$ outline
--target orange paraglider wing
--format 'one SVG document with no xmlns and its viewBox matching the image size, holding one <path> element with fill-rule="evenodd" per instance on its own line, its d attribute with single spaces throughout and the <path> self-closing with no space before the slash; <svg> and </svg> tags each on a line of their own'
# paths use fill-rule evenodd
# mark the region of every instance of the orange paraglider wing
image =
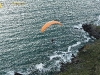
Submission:
<svg viewBox="0 0 100 75">
<path fill-rule="evenodd" d="M 44 32 L 48 27 L 52 25 L 57 24 L 61 26 L 63 25 L 59 22 L 54 20 L 52 21 L 50 21 L 44 24 L 41 29 L 41 32 Z"/>
</svg>

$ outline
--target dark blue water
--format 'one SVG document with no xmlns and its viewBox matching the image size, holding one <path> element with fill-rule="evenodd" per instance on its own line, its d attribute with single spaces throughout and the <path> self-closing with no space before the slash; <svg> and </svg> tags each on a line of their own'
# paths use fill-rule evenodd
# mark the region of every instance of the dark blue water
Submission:
<svg viewBox="0 0 100 75">
<path fill-rule="evenodd" d="M 85 23 L 91 22 L 91 21 L 96 24 L 99 25 L 100 16 L 100 1 L 98 0 L 50 0 L 20 0 L 26 3 L 23 5 L 15 5 L 11 4 L 13 1 L 4 0 L 3 2 L 2 0 L 3 6 L 0 10 L 0 75 L 13 75 L 14 71 L 16 71 L 25 75 L 31 74 L 32 75 L 41 75 L 41 73 L 46 73 L 43 75 L 48 75 L 48 72 L 52 71 L 59 71 L 61 61 L 62 63 L 71 62 L 70 60 L 72 53 L 76 55 L 77 55 L 78 49 L 79 48 L 91 40 L 88 36 L 88 34 L 84 32 L 81 28 L 82 24 Z M 44 33 L 41 33 L 40 28 L 47 22 L 52 20 L 57 20 L 62 23 L 62 26 L 57 25 L 53 25 L 46 29 Z M 54 43 L 51 42 L 52 37 L 54 39 Z"/>
</svg>

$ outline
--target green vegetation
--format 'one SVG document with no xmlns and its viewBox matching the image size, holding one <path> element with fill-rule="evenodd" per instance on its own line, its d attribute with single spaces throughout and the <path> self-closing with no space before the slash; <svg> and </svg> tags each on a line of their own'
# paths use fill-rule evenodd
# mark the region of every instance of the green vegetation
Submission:
<svg viewBox="0 0 100 75">
<path fill-rule="evenodd" d="M 97 30 L 99 34 L 100 32 L 100 26 L 96 26 L 96 32 Z"/>
<path fill-rule="evenodd" d="M 56 75 L 100 75 L 100 39 L 98 40 L 97 40 L 93 43 L 85 45 L 82 50 L 79 51 L 77 56 L 78 57 L 74 58 L 79 60 L 77 63 L 73 62 L 75 63 L 66 64 L 65 67 L 66 68 L 65 71 L 61 72 L 58 74 Z"/>
</svg>

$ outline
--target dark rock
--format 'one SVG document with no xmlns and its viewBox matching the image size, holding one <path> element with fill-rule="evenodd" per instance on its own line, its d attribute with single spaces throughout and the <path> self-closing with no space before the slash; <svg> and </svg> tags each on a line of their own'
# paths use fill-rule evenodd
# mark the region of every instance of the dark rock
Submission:
<svg viewBox="0 0 100 75">
<path fill-rule="evenodd" d="M 78 64 L 80 60 L 77 58 L 73 58 L 71 59 L 72 63 Z"/>
<path fill-rule="evenodd" d="M 96 26 L 92 24 L 84 24 L 82 25 L 83 29 L 87 32 L 90 32 L 96 29 Z"/>
<path fill-rule="evenodd" d="M 64 72 L 66 69 L 66 64 L 62 63 L 61 64 L 60 72 Z"/>
<path fill-rule="evenodd" d="M 73 58 L 77 58 L 76 57 L 73 53 L 72 56 Z"/>
<path fill-rule="evenodd" d="M 97 26 L 92 24 L 83 24 L 82 26 L 84 30 L 85 31 L 89 33 L 90 37 L 92 36 L 97 39 L 99 39 L 100 37 L 100 29 L 97 29 Z"/>
<path fill-rule="evenodd" d="M 22 74 L 15 72 L 14 75 L 22 75 Z"/>
<path fill-rule="evenodd" d="M 79 51 L 79 52 L 83 50 L 84 50 L 85 46 L 85 45 L 77 50 Z"/>
</svg>

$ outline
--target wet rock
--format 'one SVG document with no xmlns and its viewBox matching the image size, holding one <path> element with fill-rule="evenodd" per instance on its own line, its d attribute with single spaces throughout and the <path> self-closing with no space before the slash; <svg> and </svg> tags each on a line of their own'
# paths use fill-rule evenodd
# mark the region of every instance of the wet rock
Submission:
<svg viewBox="0 0 100 75">
<path fill-rule="evenodd" d="M 77 58 L 73 58 L 71 59 L 72 63 L 78 64 L 80 60 Z"/>
<path fill-rule="evenodd" d="M 73 58 L 77 58 L 76 57 L 73 53 L 72 56 Z"/>
<path fill-rule="evenodd" d="M 15 72 L 14 75 L 22 75 L 22 74 Z"/>
<path fill-rule="evenodd" d="M 82 27 L 84 30 L 85 31 L 89 33 L 90 37 L 92 36 L 97 39 L 99 39 L 100 37 L 100 30 L 96 25 L 90 24 L 83 24 Z"/>
<path fill-rule="evenodd" d="M 85 49 L 83 48 L 87 47 L 85 45 L 77 50 L 79 51 L 79 52 L 83 50 Z"/>
<path fill-rule="evenodd" d="M 61 64 L 60 72 L 64 72 L 66 69 L 66 64 L 62 63 Z"/>
</svg>

